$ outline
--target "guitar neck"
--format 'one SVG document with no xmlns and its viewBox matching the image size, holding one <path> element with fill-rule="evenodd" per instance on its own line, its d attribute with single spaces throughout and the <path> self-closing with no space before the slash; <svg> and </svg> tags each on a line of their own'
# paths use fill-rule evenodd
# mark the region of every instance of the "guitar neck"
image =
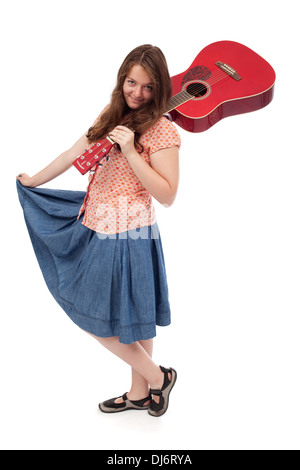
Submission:
<svg viewBox="0 0 300 470">
<path fill-rule="evenodd" d="M 185 90 L 184 90 L 169 98 L 171 99 L 167 102 L 166 109 L 165 113 L 168 113 L 176 108 L 181 105 L 189 101 L 195 97 L 189 93 Z"/>
</svg>

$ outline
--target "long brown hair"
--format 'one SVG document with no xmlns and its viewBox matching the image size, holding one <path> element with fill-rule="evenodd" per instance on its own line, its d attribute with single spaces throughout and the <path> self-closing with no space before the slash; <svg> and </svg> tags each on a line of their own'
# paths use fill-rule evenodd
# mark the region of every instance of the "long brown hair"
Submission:
<svg viewBox="0 0 300 470">
<path fill-rule="evenodd" d="M 111 103 L 101 116 L 99 121 L 92 127 L 88 130 L 87 137 L 90 143 L 103 139 L 118 125 L 123 125 L 135 131 L 135 146 L 139 146 L 138 141 L 141 135 L 151 127 L 165 112 L 167 102 L 170 98 L 172 93 L 172 88 L 171 81 L 165 56 L 159 48 L 151 45 L 143 45 L 136 48 L 128 54 L 120 68 L 118 73 L 116 86 L 112 94 Z M 153 89 L 153 98 L 151 102 L 146 104 L 135 110 L 130 109 L 127 105 L 123 93 L 123 86 L 126 78 L 129 72 L 134 65 L 142 65 L 151 78 Z"/>
</svg>

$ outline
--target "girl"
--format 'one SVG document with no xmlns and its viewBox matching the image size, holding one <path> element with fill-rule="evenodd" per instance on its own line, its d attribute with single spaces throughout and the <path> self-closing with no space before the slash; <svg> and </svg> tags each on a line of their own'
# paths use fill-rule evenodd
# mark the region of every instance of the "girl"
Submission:
<svg viewBox="0 0 300 470">
<path fill-rule="evenodd" d="M 17 187 L 26 222 L 36 255 L 48 287 L 53 296 L 74 322 L 132 368 L 132 386 L 130 392 L 120 397 L 105 401 L 99 405 L 101 411 L 110 413 L 132 409 L 145 410 L 152 416 L 161 416 L 168 409 L 169 395 L 176 381 L 177 373 L 173 368 L 163 368 L 152 361 L 153 339 L 156 335 L 156 325 L 165 326 L 170 324 L 170 307 L 162 247 L 151 196 L 168 207 L 174 202 L 178 186 L 180 137 L 175 127 L 164 115 L 167 102 L 171 96 L 171 82 L 165 57 L 159 48 L 149 45 L 136 48 L 128 55 L 120 68 L 111 101 L 87 132 L 68 150 L 64 152 L 44 169 L 32 177 L 24 173 L 18 176 Z M 55 178 L 70 168 L 74 160 L 94 143 L 109 136 L 115 143 L 107 159 L 91 171 L 87 193 L 35 188 Z"/>
</svg>

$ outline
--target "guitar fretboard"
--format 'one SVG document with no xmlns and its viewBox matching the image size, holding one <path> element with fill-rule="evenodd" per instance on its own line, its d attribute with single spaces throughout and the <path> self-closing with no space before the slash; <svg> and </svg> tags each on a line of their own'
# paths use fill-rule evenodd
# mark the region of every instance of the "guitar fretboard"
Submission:
<svg viewBox="0 0 300 470">
<path fill-rule="evenodd" d="M 167 113 L 176 108 L 182 104 L 194 98 L 194 95 L 192 95 L 185 90 L 182 91 L 170 98 L 170 99 L 167 103 L 166 110 L 165 112 Z"/>
</svg>

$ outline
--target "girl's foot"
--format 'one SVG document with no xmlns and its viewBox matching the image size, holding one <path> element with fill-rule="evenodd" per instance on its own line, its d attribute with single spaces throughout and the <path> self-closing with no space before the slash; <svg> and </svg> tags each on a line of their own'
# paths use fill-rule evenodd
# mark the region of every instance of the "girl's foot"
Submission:
<svg viewBox="0 0 300 470">
<path fill-rule="evenodd" d="M 152 395 L 153 399 L 150 405 L 148 412 L 151 415 L 157 417 L 163 415 L 167 411 L 169 402 L 169 395 L 175 384 L 177 379 L 177 372 L 172 368 L 167 369 L 161 366 L 160 367 L 163 374 L 163 384 L 161 388 L 157 389 L 150 388 L 150 394 Z"/>
</svg>

